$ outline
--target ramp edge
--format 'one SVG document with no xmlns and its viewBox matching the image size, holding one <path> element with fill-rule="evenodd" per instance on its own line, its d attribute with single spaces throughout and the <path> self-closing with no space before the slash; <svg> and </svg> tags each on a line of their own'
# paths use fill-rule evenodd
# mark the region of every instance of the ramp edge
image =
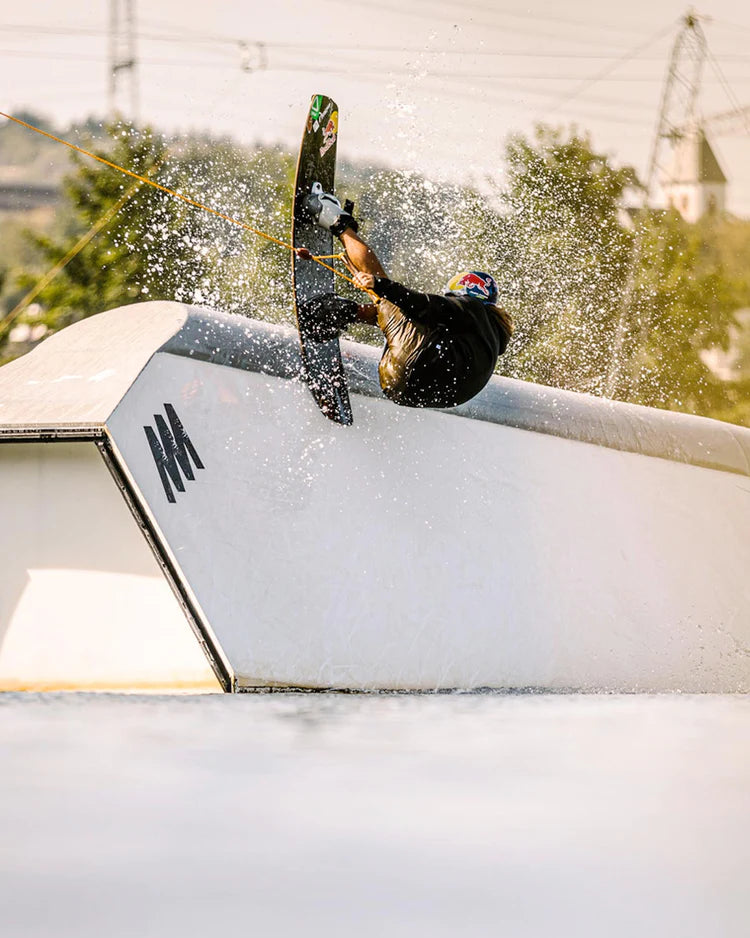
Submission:
<svg viewBox="0 0 750 938">
<path fill-rule="evenodd" d="M 237 690 L 235 675 L 185 587 L 180 573 L 171 560 L 159 534 L 143 507 L 137 492 L 124 470 L 109 436 L 105 434 L 95 442 L 103 460 L 139 527 L 177 600 L 221 687 L 227 694 Z"/>
</svg>

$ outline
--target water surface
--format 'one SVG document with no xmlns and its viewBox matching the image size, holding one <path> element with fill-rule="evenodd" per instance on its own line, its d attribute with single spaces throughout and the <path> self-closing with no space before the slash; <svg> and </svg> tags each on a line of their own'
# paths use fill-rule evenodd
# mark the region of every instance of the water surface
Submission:
<svg viewBox="0 0 750 938">
<path fill-rule="evenodd" d="M 6 938 L 205 936 L 224 933 L 291 935 L 435 936 L 745 938 L 750 931 L 750 698 L 713 696 L 567 696 L 479 695 L 395 696 L 302 695 L 149 697 L 121 695 L 5 695 L 0 697 L 0 932 Z"/>
</svg>

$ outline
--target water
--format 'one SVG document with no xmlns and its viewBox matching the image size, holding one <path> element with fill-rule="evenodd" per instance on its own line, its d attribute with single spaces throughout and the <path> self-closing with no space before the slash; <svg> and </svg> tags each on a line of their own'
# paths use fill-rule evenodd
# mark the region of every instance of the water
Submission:
<svg viewBox="0 0 750 938">
<path fill-rule="evenodd" d="M 642 936 L 646 938 L 733 938 L 750 934 L 750 698 L 711 696 L 372 696 L 312 695 L 149 697 L 118 695 L 7 695 L 0 697 L 0 935 L 10 938 L 243 934 L 395 936 Z"/>
</svg>

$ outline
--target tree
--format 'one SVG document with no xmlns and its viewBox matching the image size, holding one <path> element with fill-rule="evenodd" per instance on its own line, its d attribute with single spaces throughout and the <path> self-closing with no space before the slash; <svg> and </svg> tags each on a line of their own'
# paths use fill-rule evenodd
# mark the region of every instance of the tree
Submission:
<svg viewBox="0 0 750 938">
<path fill-rule="evenodd" d="M 138 298 L 146 273 L 143 257 L 135 247 L 150 216 L 159 209 L 166 196 L 86 157 L 73 154 L 73 170 L 63 182 L 64 206 L 53 234 L 31 236 L 45 270 L 60 262 L 87 232 L 105 216 L 119 206 L 104 229 L 84 246 L 37 297 L 42 310 L 38 317 L 53 331 L 79 319 L 104 309 L 130 302 Z M 108 127 L 111 146 L 94 152 L 145 176 L 166 156 L 166 144 L 151 133 L 138 134 L 131 127 Z M 18 279 L 26 290 L 35 285 L 40 273 L 28 271 Z M 167 283 L 162 293 L 169 292 Z"/>
<path fill-rule="evenodd" d="M 512 137 L 506 149 L 507 185 L 501 195 L 503 207 L 499 212 L 478 197 L 464 199 L 466 240 L 483 245 L 476 253 L 486 268 L 497 271 L 505 303 L 514 315 L 517 332 L 499 367 L 502 373 L 566 389 L 604 394 L 621 316 L 625 312 L 624 364 L 614 395 L 621 400 L 708 415 L 742 412 L 732 405 L 737 390 L 713 375 L 702 355 L 711 346 L 727 347 L 735 309 L 750 302 L 748 278 L 731 269 L 724 240 L 727 229 L 736 241 L 744 233 L 720 218 L 708 217 L 691 226 L 675 212 L 646 211 L 637 216 L 635 230 L 623 208 L 626 194 L 640 185 L 632 167 L 616 167 L 606 155 L 595 152 L 586 136 L 539 126 L 533 139 Z M 632 263 L 635 288 L 624 309 L 625 287 Z M 634 251 L 637 234 L 641 239 L 640 250 Z"/>
<path fill-rule="evenodd" d="M 170 298 L 274 321 L 291 321 L 293 317 L 290 284 L 291 257 L 288 251 L 263 238 L 214 215 L 173 199 L 169 205 L 163 204 L 144 239 L 148 290 L 158 290 L 166 269 L 171 270 Z M 174 152 L 160 182 L 226 215 L 285 241 L 289 239 L 294 164 L 289 156 L 276 149 L 260 148 L 250 154 L 227 141 L 216 141 L 209 138 L 195 138 L 175 143 Z"/>
<path fill-rule="evenodd" d="M 648 405 L 706 415 L 725 410 L 730 402 L 728 385 L 713 374 L 702 356 L 711 347 L 727 348 L 735 311 L 749 300 L 747 282 L 731 274 L 721 257 L 720 228 L 710 215 L 690 225 L 674 210 L 650 213 L 641 221 L 643 245 L 626 335 L 630 350 L 620 391 L 630 399 Z"/>
<path fill-rule="evenodd" d="M 74 154 L 72 171 L 64 181 L 64 204 L 53 234 L 31 236 L 42 269 L 24 271 L 18 282 L 29 290 L 43 273 L 64 258 L 103 218 L 107 223 L 67 264 L 37 297 L 41 310 L 34 316 L 52 331 L 105 309 L 144 299 L 176 300 L 278 320 L 291 318 L 291 303 L 288 288 L 290 258 L 288 252 L 231 223 L 88 158 Z M 275 150 L 259 150 L 249 155 L 228 142 L 199 137 L 171 141 L 123 124 L 106 128 L 109 145 L 93 150 L 96 154 L 220 211 L 263 230 L 271 223 L 281 238 L 287 238 L 293 167 L 289 158 Z"/>
<path fill-rule="evenodd" d="M 533 140 L 512 137 L 506 148 L 507 185 L 502 197 L 506 213 L 491 224 L 483 239 L 495 228 L 497 248 L 495 263 L 517 323 L 517 334 L 503 368 L 505 373 L 559 387 L 596 393 L 603 392 L 618 302 L 626 274 L 631 237 L 621 220 L 623 199 L 626 191 L 639 185 L 634 171 L 628 167 L 616 168 L 605 154 L 594 152 L 587 137 L 539 125 Z"/>
</svg>

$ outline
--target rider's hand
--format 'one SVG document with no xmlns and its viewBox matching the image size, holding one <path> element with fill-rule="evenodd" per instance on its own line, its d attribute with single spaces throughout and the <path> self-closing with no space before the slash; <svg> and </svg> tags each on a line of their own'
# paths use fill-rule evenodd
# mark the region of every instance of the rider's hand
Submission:
<svg viewBox="0 0 750 938">
<path fill-rule="evenodd" d="M 361 271 L 357 271 L 353 276 L 353 280 L 356 286 L 364 290 L 372 290 L 375 282 L 375 278 L 372 274 Z"/>
</svg>

